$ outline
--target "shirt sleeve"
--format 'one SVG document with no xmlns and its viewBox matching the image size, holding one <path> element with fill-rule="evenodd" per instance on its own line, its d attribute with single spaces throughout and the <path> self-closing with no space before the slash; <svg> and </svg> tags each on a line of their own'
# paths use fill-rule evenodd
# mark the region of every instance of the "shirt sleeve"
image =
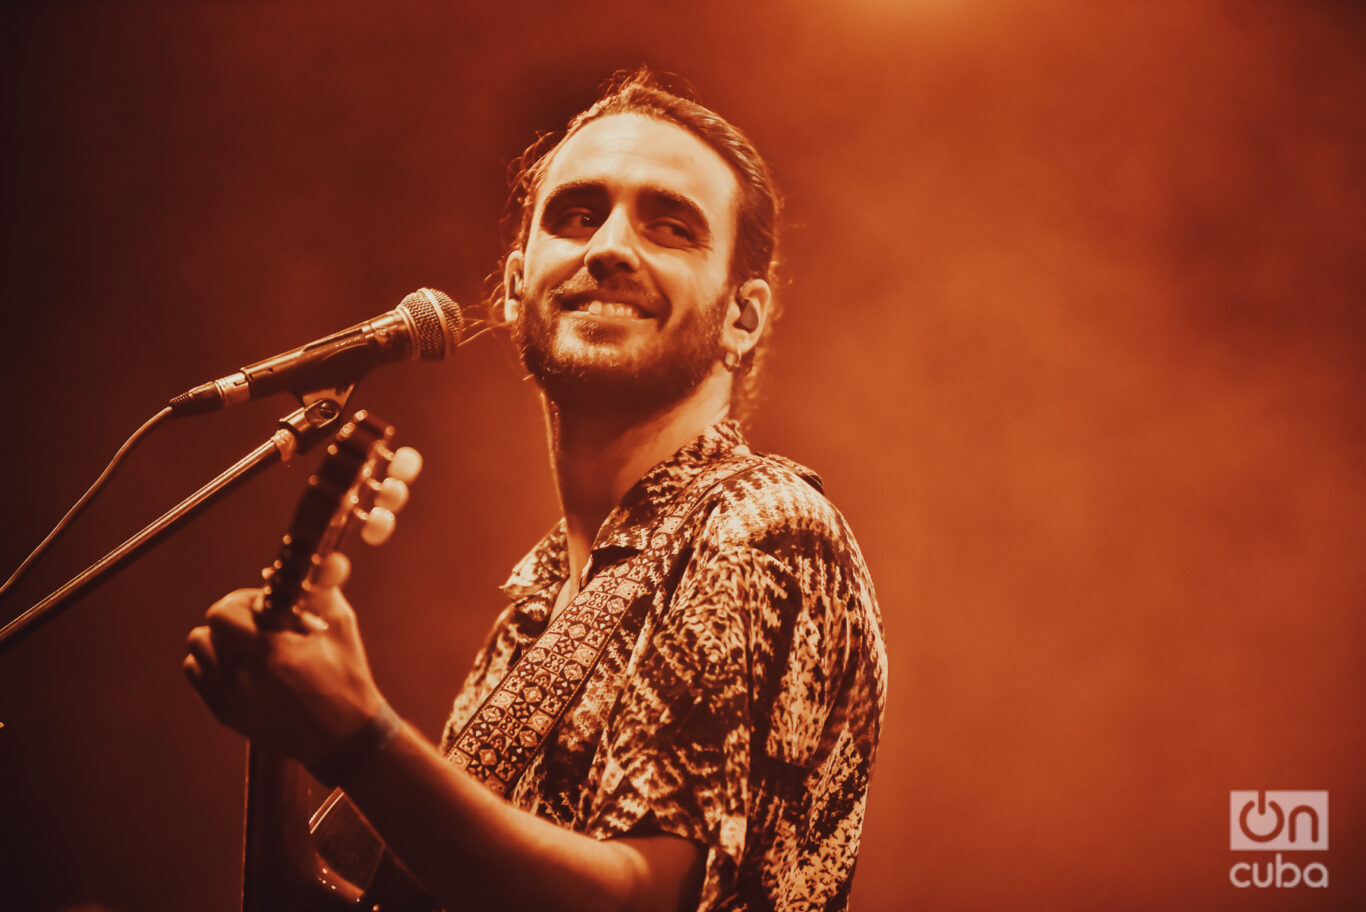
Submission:
<svg viewBox="0 0 1366 912">
<path fill-rule="evenodd" d="M 587 832 L 598 837 L 660 831 L 692 839 L 708 849 L 700 910 L 730 907 L 739 869 L 768 848 L 794 816 L 786 801 L 795 799 L 819 755 L 849 652 L 845 617 L 835 607 L 823 561 L 840 543 L 831 543 L 818 524 L 786 522 L 778 529 L 725 513 L 705 527 L 662 615 L 643 632 L 647 637 L 607 728 L 608 746 L 595 772 L 598 784 L 587 819 Z M 795 787 L 786 796 L 771 789 L 774 767 Z"/>
</svg>

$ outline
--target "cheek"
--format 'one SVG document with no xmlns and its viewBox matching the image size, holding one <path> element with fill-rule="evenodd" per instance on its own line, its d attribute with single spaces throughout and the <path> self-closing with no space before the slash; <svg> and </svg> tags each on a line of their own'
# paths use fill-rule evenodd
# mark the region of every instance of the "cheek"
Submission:
<svg viewBox="0 0 1366 912">
<path fill-rule="evenodd" d="M 661 263 L 654 271 L 657 288 L 673 305 L 675 313 L 669 322 L 674 322 L 686 311 L 709 311 L 724 297 L 728 286 L 725 270 L 713 268 L 700 268 L 694 263 Z"/>
<path fill-rule="evenodd" d="M 523 262 L 523 287 L 531 294 L 540 294 L 576 272 L 583 264 L 583 254 L 582 245 L 571 240 L 538 236 L 528 241 Z"/>
</svg>

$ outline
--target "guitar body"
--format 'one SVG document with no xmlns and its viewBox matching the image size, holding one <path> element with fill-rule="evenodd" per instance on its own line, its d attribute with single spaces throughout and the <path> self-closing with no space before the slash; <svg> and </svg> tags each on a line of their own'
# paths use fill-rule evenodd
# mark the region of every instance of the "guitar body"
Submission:
<svg viewBox="0 0 1366 912">
<path fill-rule="evenodd" d="M 243 876 L 243 912 L 440 912 L 436 905 L 407 874 L 366 820 L 339 789 L 319 801 L 321 786 L 296 762 L 249 745 Z"/>
<path fill-rule="evenodd" d="M 244 838 L 242 912 L 439 912 L 389 851 L 370 825 L 339 789 L 329 794 L 296 762 L 248 744 Z M 394 455 L 390 450 L 394 429 L 360 411 L 340 430 L 319 470 L 310 478 L 274 564 L 265 571 L 266 582 L 258 624 L 283 627 L 296 623 L 293 611 L 313 570 L 326 555 L 338 549 L 355 520 L 385 512 L 391 529 L 392 512 L 375 504 L 389 484 L 380 485 Z"/>
<path fill-rule="evenodd" d="M 243 912 L 324 912 L 357 908 L 362 889 L 342 879 L 338 889 L 330 889 L 325 882 L 329 868 L 312 842 L 307 825 L 312 788 L 307 774 L 298 763 L 249 744 L 243 868 Z"/>
</svg>

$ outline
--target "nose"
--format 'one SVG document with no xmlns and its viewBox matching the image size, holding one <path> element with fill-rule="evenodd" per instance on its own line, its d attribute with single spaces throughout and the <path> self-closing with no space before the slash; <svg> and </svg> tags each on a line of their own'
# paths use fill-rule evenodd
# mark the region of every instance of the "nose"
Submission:
<svg viewBox="0 0 1366 912">
<path fill-rule="evenodd" d="M 594 233 L 585 252 L 585 263 L 591 275 L 600 280 L 604 279 L 615 272 L 635 272 L 640 268 L 639 252 L 637 246 L 638 239 L 628 213 L 622 205 L 613 208 L 604 222 Z"/>
</svg>

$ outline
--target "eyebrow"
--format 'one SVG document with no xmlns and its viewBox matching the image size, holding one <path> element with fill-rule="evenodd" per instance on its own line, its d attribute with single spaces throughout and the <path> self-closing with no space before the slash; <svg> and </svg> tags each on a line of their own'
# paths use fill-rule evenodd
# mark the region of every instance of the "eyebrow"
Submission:
<svg viewBox="0 0 1366 912">
<path fill-rule="evenodd" d="M 585 197 L 605 195 L 605 186 L 600 182 L 588 180 L 578 180 L 564 183 L 556 186 L 547 196 L 542 208 L 543 213 L 548 212 L 564 204 L 568 201 L 576 201 Z"/>
<path fill-rule="evenodd" d="M 663 187 L 647 186 L 640 191 L 643 209 L 648 213 L 678 216 L 691 223 L 697 230 L 700 238 L 709 239 L 712 233 L 711 224 L 698 204 L 684 195 Z M 604 198 L 608 196 L 606 185 L 601 181 L 589 179 L 566 181 L 549 191 L 542 209 L 542 217 L 563 205 L 587 198 Z"/>
<path fill-rule="evenodd" d="M 655 212 L 681 217 L 685 221 L 692 223 L 696 229 L 701 240 L 709 239 L 711 235 L 711 224 L 699 206 L 692 200 L 674 191 L 659 187 L 647 187 L 642 192 L 645 205 Z"/>
</svg>

